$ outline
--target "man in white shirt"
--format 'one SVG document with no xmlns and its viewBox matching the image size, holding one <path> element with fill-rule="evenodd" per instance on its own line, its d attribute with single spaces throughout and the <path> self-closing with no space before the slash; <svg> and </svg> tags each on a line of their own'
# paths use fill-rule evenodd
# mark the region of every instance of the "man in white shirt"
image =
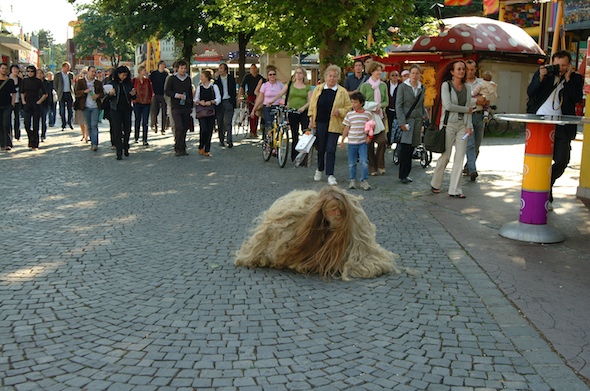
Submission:
<svg viewBox="0 0 590 391">
<path fill-rule="evenodd" d="M 233 148 L 232 125 L 233 114 L 237 104 L 236 97 L 237 90 L 235 78 L 230 74 L 228 72 L 228 67 L 226 63 L 220 63 L 218 70 L 218 77 L 215 81 L 222 97 L 222 101 L 216 108 L 219 140 L 221 146 L 225 146 L 225 140 L 227 140 L 227 148 Z"/>
</svg>

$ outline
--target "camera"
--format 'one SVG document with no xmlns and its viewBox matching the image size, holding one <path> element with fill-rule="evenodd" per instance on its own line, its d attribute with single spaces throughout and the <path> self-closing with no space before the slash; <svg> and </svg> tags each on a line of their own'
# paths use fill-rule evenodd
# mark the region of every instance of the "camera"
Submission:
<svg viewBox="0 0 590 391">
<path fill-rule="evenodd" d="M 544 67 L 548 70 L 547 71 L 548 76 L 554 76 L 559 75 L 560 71 L 560 66 L 558 65 L 547 65 Z"/>
</svg>

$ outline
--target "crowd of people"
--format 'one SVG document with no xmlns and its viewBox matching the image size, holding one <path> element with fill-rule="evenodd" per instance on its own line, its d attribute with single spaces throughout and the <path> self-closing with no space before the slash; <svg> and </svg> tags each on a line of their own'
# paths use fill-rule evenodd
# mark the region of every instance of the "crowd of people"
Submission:
<svg viewBox="0 0 590 391">
<path fill-rule="evenodd" d="M 336 185 L 335 158 L 339 139 L 342 150 L 348 138 L 348 156 L 349 188 L 371 189 L 368 176 L 385 175 L 385 151 L 393 144 L 397 144 L 399 159 L 398 180 L 405 185 L 413 182 L 410 176 L 414 148 L 421 143 L 425 125 L 432 121 L 446 130 L 445 151 L 438 160 L 430 185 L 431 193 L 441 193 L 444 171 L 454 150 L 448 194 L 456 198 L 466 198 L 461 188 L 462 174 L 475 181 L 478 175 L 476 162 L 483 136 L 485 115 L 497 98 L 496 85 L 487 71 L 482 78 L 477 77 L 477 64 L 471 60 L 454 60 L 438 73 L 435 118 L 430 118 L 424 102 L 426 88 L 422 83 L 422 68 L 415 64 L 404 70 L 391 70 L 383 82 L 384 65 L 369 58 L 366 62 L 356 60 L 350 73 L 340 86 L 341 68 L 333 64 L 326 68 L 322 81 L 312 89 L 305 68 L 297 67 L 291 77 L 284 77 L 275 66 L 267 65 L 265 78 L 254 64 L 239 84 L 225 63 L 221 63 L 216 71 L 204 70 L 191 80 L 189 76 L 189 65 L 184 61 L 175 62 L 171 73 L 162 60 L 148 76 L 145 66 L 138 67 L 136 78 L 125 65 L 103 72 L 90 65 L 74 75 L 68 62 L 63 63 L 60 71 L 55 74 L 28 65 L 24 76 L 17 65 L 0 64 L 0 143 L 3 151 L 10 151 L 14 146 L 12 140 L 21 140 L 20 119 L 22 115 L 30 149 L 37 150 L 47 136 L 47 128 L 56 125 L 58 104 L 62 131 L 79 124 L 84 142 L 90 142 L 91 150 L 97 151 L 99 144 L 98 124 L 105 118 L 109 123 L 110 142 L 118 161 L 129 154 L 133 124 L 135 142 L 148 146 L 148 129 L 164 134 L 169 127 L 174 135 L 175 156 L 187 156 L 186 133 L 194 128 L 193 112 L 199 124 L 199 154 L 210 158 L 212 137 L 217 127 L 220 147 L 232 148 L 234 144 L 232 122 L 237 105 L 246 99 L 249 119 L 249 138 L 258 139 L 260 122 L 263 132 L 268 131 L 273 121 L 273 106 L 286 105 L 290 110 L 288 116 L 292 142 L 291 159 L 295 160 L 298 154 L 295 147 L 302 132 L 314 129 L 316 138 L 317 164 L 313 179 L 320 182 L 325 176 L 329 185 Z M 529 100 L 537 103 L 530 113 L 573 114 L 574 106 L 581 99 L 582 89 L 581 76 L 572 70 L 570 53 L 560 52 L 552 57 L 552 64 L 560 66 L 560 72 L 550 79 L 545 66 L 540 67 L 528 89 Z M 572 138 L 572 127 L 567 127 L 567 132 L 557 132 L 551 184 L 561 175 L 569 160 L 569 143 Z M 549 107 L 551 97 L 559 102 L 559 107 Z M 356 174 L 360 165 L 360 183 Z M 548 97 L 542 102 L 538 94 Z"/>
</svg>

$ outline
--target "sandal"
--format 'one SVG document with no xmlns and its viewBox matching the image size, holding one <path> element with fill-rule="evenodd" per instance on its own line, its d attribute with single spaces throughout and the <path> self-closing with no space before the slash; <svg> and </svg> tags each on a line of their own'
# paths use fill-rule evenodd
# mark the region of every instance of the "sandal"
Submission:
<svg viewBox="0 0 590 391">
<path fill-rule="evenodd" d="M 431 186 L 431 189 L 430 189 L 432 193 L 437 194 L 441 193 L 440 192 L 440 189 L 437 189 Z"/>
<path fill-rule="evenodd" d="M 467 197 L 463 194 L 451 194 L 448 196 L 455 198 L 465 199 Z"/>
</svg>

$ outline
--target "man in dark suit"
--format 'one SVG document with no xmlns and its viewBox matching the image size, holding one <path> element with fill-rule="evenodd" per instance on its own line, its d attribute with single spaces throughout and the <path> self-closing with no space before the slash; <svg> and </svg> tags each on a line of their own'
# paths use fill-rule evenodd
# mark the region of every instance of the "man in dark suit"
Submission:
<svg viewBox="0 0 590 391">
<path fill-rule="evenodd" d="M 237 104 L 236 97 L 236 82 L 234 76 L 228 73 L 228 65 L 222 62 L 219 66 L 218 73 L 219 77 L 215 80 L 215 84 L 218 86 L 222 99 L 221 103 L 216 107 L 217 120 L 220 145 L 225 146 L 224 139 L 227 138 L 227 144 L 228 148 L 233 148 L 232 127 L 233 114 Z"/>
<path fill-rule="evenodd" d="M 543 115 L 575 115 L 575 105 L 582 100 L 584 81 L 582 75 L 575 72 L 571 62 L 571 54 L 566 51 L 559 51 L 552 55 L 552 66 L 541 66 L 534 75 L 527 89 L 528 100 L 527 105 L 527 113 Z M 577 125 L 557 125 L 555 131 L 552 172 L 551 173 L 551 190 L 556 180 L 562 175 L 570 160 L 571 142 L 576 137 Z M 549 202 L 549 210 L 553 209 L 552 205 L 553 199 L 552 191 L 550 191 Z"/>
<path fill-rule="evenodd" d="M 54 80 L 54 88 L 57 94 L 60 107 L 60 115 L 62 123 L 62 131 L 65 130 L 66 124 L 72 129 L 73 108 L 74 84 L 73 80 L 74 76 L 70 69 L 71 67 L 68 61 L 62 64 L 62 70 L 55 75 Z M 66 107 L 67 109 L 67 122 L 66 119 Z"/>
</svg>

